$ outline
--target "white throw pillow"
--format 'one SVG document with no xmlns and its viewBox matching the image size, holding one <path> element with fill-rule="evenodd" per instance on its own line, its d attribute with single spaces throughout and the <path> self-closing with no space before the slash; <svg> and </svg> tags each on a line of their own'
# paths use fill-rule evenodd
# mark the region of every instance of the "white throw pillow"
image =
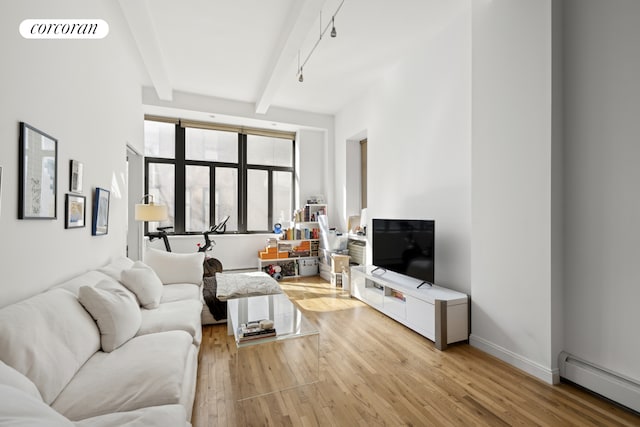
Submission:
<svg viewBox="0 0 640 427">
<path fill-rule="evenodd" d="M 78 298 L 80 302 L 95 320 L 100 331 L 101 337 L 101 346 L 104 352 L 111 352 L 135 336 L 141 325 L 141 313 L 137 302 L 126 290 L 113 287 L 109 283 L 102 282 L 94 287 L 84 286 L 80 288 Z"/>
<path fill-rule="evenodd" d="M 203 273 L 204 253 L 196 252 L 187 254 L 183 254 L 161 251 L 153 249 L 148 249 L 145 254 L 145 263 L 153 269 L 161 280 L 163 284 L 190 283 L 199 285 L 202 281 Z"/>
<path fill-rule="evenodd" d="M 154 309 L 159 306 L 163 291 L 163 285 L 157 274 L 148 266 L 140 261 L 136 261 L 133 265 L 131 269 L 122 271 L 121 278 L 122 284 L 136 295 L 141 306 L 147 309 Z"/>
</svg>

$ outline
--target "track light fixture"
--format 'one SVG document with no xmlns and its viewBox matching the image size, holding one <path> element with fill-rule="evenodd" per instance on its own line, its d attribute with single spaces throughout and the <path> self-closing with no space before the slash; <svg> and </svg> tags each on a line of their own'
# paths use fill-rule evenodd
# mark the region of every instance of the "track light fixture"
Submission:
<svg viewBox="0 0 640 427">
<path fill-rule="evenodd" d="M 334 13 L 331 18 L 331 22 L 329 23 L 322 30 L 322 15 L 320 12 L 320 34 L 318 39 L 311 50 L 302 64 L 300 64 L 300 52 L 298 52 L 298 70 L 297 68 L 298 81 L 302 83 L 304 81 L 303 74 L 303 68 L 307 63 L 320 42 L 322 38 L 329 28 L 330 25 L 331 27 L 330 35 L 333 39 L 337 37 L 337 32 L 335 26 L 335 18 L 338 13 L 342 7 L 345 0 L 342 0 Z"/>
</svg>

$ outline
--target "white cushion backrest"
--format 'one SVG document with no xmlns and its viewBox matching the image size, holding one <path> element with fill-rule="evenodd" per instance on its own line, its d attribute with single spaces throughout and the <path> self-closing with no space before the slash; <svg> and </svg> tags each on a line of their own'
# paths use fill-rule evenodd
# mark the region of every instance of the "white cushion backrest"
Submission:
<svg viewBox="0 0 640 427">
<path fill-rule="evenodd" d="M 0 359 L 30 379 L 36 386 L 40 392 L 44 401 L 49 404 L 53 401 L 85 362 L 100 348 L 100 335 L 96 323 L 78 301 L 76 296 L 64 289 L 54 289 L 0 309 Z"/>
<path fill-rule="evenodd" d="M 85 286 L 94 286 L 98 283 L 105 280 L 111 280 L 115 284 L 119 283 L 116 280 L 105 274 L 97 270 L 92 270 L 77 276 L 60 284 L 55 286 L 55 288 L 60 288 L 65 289 L 77 295 L 80 287 Z"/>
<path fill-rule="evenodd" d="M 128 289 L 135 294 L 141 306 L 147 309 L 154 309 L 158 307 L 163 294 L 163 284 L 155 272 L 147 265 L 139 261 L 133 264 L 132 268 L 123 271 L 121 277 L 122 284 Z"/>
<path fill-rule="evenodd" d="M 95 320 L 98 325 L 101 336 L 101 345 L 104 352 L 111 352 L 136 335 L 141 325 L 141 314 L 137 301 L 126 289 L 111 287 L 109 283 L 102 282 L 94 287 L 84 286 L 80 288 L 78 298 L 80 302 Z"/>
<path fill-rule="evenodd" d="M 0 384 L 0 426 L 9 426 L 38 427 L 42 426 L 51 427 L 74 427 L 73 423 L 40 400 L 26 393 L 19 389 Z"/>
<path fill-rule="evenodd" d="M 118 281 L 120 281 L 122 271 L 130 269 L 134 263 L 131 259 L 124 257 L 118 257 L 111 262 L 105 266 L 97 270 L 109 276 Z"/>
<path fill-rule="evenodd" d="M 10 386 L 19 389 L 32 396 L 40 400 L 42 400 L 40 393 L 33 382 L 10 366 L 6 365 L 4 362 L 0 361 L 0 384 Z"/>
<path fill-rule="evenodd" d="M 183 254 L 161 251 L 154 249 L 148 249 L 145 254 L 144 262 L 153 269 L 164 284 L 186 283 L 199 284 L 202 282 L 203 273 L 204 253 L 196 252 L 187 254 Z"/>
</svg>

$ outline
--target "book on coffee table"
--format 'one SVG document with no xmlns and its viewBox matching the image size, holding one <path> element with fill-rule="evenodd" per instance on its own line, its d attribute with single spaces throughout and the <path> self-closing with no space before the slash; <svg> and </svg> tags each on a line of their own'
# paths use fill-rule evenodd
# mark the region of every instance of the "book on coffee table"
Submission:
<svg viewBox="0 0 640 427">
<path fill-rule="evenodd" d="M 245 324 L 241 324 L 238 330 L 238 337 L 239 341 L 244 341 L 269 337 L 276 336 L 276 332 L 275 328 L 271 327 L 267 328 L 261 326 L 260 322 L 249 322 Z M 270 326 L 274 325 L 271 321 Z"/>
</svg>

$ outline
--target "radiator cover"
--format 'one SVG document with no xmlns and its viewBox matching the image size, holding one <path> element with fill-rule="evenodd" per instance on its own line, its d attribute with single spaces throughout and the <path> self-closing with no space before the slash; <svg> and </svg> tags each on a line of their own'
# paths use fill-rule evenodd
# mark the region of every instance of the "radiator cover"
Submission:
<svg viewBox="0 0 640 427">
<path fill-rule="evenodd" d="M 560 376 L 587 389 L 614 401 L 635 411 L 640 413 L 640 384 L 637 382 L 621 375 L 586 361 L 565 352 L 561 352 L 559 356 L 559 362 Z"/>
</svg>

